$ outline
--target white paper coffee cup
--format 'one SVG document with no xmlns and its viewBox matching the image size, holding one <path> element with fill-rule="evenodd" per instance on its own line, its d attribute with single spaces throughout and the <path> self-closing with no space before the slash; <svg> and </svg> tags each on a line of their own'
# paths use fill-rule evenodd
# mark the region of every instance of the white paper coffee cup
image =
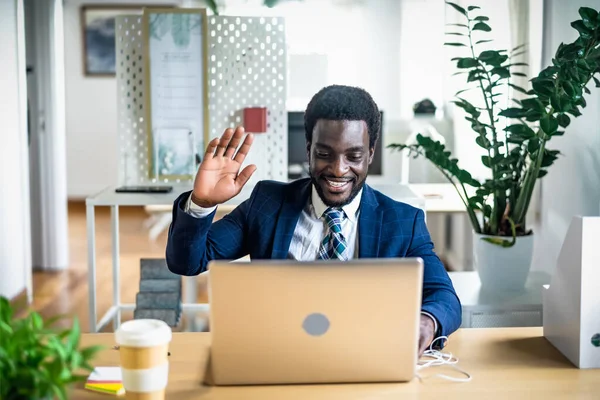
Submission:
<svg viewBox="0 0 600 400">
<path fill-rule="evenodd" d="M 119 347 L 123 384 L 126 394 L 126 400 L 161 400 L 165 398 L 165 391 L 168 381 L 169 364 L 168 359 L 168 350 L 172 335 L 170 327 L 161 320 L 147 319 L 138 319 L 125 322 L 115 331 L 115 338 Z"/>
</svg>

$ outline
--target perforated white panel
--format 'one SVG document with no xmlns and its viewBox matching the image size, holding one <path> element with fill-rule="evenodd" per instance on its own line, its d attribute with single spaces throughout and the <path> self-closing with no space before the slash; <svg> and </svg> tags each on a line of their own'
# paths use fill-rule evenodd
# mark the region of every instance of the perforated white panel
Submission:
<svg viewBox="0 0 600 400">
<path fill-rule="evenodd" d="M 141 16 L 131 15 L 129 16 L 117 16 L 115 21 L 116 37 L 116 72 L 118 96 L 118 147 L 120 164 L 119 169 L 119 185 L 149 182 L 148 171 L 148 141 L 145 120 L 144 64 L 143 55 L 142 24 Z"/>
<path fill-rule="evenodd" d="M 252 180 L 266 179 L 287 180 L 287 114 L 285 106 L 286 92 L 286 52 L 284 18 L 268 18 L 217 16 L 208 16 L 208 74 L 209 138 L 218 137 L 227 128 L 243 124 L 243 111 L 245 107 L 267 107 L 267 133 L 255 134 L 255 142 L 245 164 L 256 164 L 258 168 Z M 149 177 L 148 146 L 145 118 L 145 93 L 142 27 L 142 16 L 132 15 L 116 17 L 116 69 L 118 92 L 119 133 L 118 138 L 119 164 L 119 184 L 132 185 L 157 182 Z"/>
<path fill-rule="evenodd" d="M 219 137 L 226 128 L 243 124 L 243 112 L 245 107 L 267 107 L 267 133 L 255 134 L 255 142 L 244 164 L 256 164 L 258 168 L 252 179 L 254 181 L 261 179 L 287 180 L 287 114 L 285 101 L 286 97 L 286 51 L 284 18 L 267 18 L 224 16 L 210 16 L 208 25 L 209 33 L 209 55 L 208 70 L 210 138 Z"/>
</svg>

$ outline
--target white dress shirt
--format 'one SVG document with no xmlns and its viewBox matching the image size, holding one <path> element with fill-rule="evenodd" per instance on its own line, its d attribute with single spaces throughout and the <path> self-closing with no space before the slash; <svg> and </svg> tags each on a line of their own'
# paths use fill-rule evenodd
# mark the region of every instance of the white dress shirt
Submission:
<svg viewBox="0 0 600 400">
<path fill-rule="evenodd" d="M 312 184 L 311 195 L 299 218 L 298 222 L 295 228 L 288 253 L 288 258 L 300 261 L 314 261 L 318 256 L 320 245 L 325 235 L 329 233 L 327 224 L 323 215 L 328 207 L 323 202 Z M 344 214 L 341 225 L 341 230 L 347 244 L 346 254 L 349 255 L 349 259 L 358 258 L 358 227 L 359 207 L 363 191 L 361 190 L 350 203 L 342 207 Z M 207 216 L 215 210 L 216 206 L 208 208 L 200 207 L 193 202 L 190 194 L 185 207 L 185 212 L 195 217 L 200 218 Z M 438 326 L 436 319 L 431 314 L 421 311 L 434 321 L 434 336 L 437 336 Z"/>
</svg>

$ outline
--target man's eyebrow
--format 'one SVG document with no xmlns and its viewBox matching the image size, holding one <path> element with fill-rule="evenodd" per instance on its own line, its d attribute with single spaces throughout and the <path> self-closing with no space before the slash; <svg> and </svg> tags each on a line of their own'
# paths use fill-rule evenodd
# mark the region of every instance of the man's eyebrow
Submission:
<svg viewBox="0 0 600 400">
<path fill-rule="evenodd" d="M 356 146 L 344 150 L 345 153 L 356 152 L 361 152 L 364 150 L 364 146 Z M 326 150 L 330 150 L 334 149 L 330 146 L 322 143 L 315 143 L 315 146 Z"/>
<path fill-rule="evenodd" d="M 360 152 L 364 150 L 364 146 L 357 146 L 344 150 L 347 152 Z"/>
</svg>

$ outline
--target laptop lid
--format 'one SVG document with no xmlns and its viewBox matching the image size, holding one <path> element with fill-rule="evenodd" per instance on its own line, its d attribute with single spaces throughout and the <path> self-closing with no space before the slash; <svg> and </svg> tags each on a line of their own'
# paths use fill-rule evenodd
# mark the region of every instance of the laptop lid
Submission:
<svg viewBox="0 0 600 400">
<path fill-rule="evenodd" d="M 269 260 L 240 263 L 213 261 L 209 264 L 210 329 L 212 337 L 211 362 L 214 383 L 218 385 L 312 383 L 369 382 L 409 381 L 415 376 L 418 353 L 419 318 L 421 303 L 423 266 L 421 258 L 411 259 L 356 259 L 348 262 L 332 261 L 299 262 L 291 260 Z"/>
</svg>

